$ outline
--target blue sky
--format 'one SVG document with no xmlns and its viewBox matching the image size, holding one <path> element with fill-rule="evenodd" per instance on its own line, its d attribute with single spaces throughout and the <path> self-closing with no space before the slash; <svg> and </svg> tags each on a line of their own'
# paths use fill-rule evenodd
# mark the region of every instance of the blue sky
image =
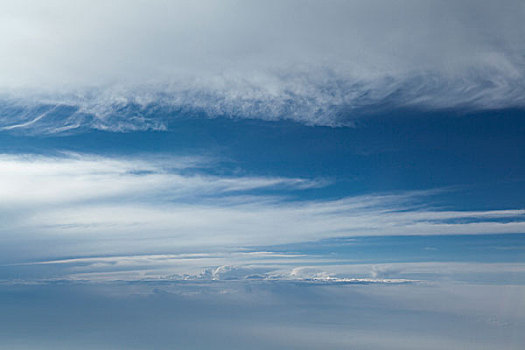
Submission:
<svg viewBox="0 0 525 350">
<path fill-rule="evenodd" d="M 54 134 L 41 134 L 7 131 L 1 135 L 5 186 L 3 263 L 22 264 L 1 268 L 6 276 L 45 274 L 48 278 L 67 277 L 69 264 L 74 271 L 77 257 L 84 273 L 91 273 L 89 266 L 97 264 L 96 258 L 114 259 L 153 255 L 150 273 L 159 267 L 158 276 L 197 273 L 216 264 L 245 266 L 270 264 L 272 269 L 301 267 L 307 265 L 368 264 L 363 276 L 372 273 L 369 264 L 430 262 L 522 263 L 524 259 L 522 189 L 525 170 L 521 161 L 525 147 L 522 136 L 525 125 L 519 109 L 463 114 L 445 112 L 395 111 L 362 119 L 352 127 L 313 127 L 294 122 L 262 121 L 198 116 L 160 115 L 170 121 L 166 131 L 115 132 L 88 130 Z M 169 266 L 180 264 L 176 254 L 198 254 L 188 270 L 170 271 Z M 143 261 L 124 268 L 140 276 Z M 24 264 L 63 260 L 67 262 L 40 266 Z M 268 252 L 264 258 L 243 253 Z M 111 267 L 102 266 L 103 273 L 111 272 Z M 334 274 L 350 276 L 343 269 Z M 291 255 L 280 263 L 282 253 Z M 213 254 L 210 260 L 199 254 Z"/>
<path fill-rule="evenodd" d="M 19 349 L 162 349 L 166 348 L 357 349 L 521 349 L 525 343 L 521 330 L 525 324 L 525 161 L 525 6 L 519 1 L 488 2 L 470 1 L 294 1 L 113 1 L 41 2 L 29 0 L 4 4 L 0 22 L 0 118 L 0 308 L 0 348 Z"/>
</svg>

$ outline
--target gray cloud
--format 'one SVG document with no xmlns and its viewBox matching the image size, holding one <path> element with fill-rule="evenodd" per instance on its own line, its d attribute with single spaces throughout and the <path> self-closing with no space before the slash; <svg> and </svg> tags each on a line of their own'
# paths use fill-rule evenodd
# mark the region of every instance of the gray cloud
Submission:
<svg viewBox="0 0 525 350">
<path fill-rule="evenodd" d="M 480 349 L 522 349 L 525 342 L 522 330 L 525 324 L 523 300 L 524 286 L 446 283 L 435 285 L 411 284 L 338 285 L 309 285 L 293 283 L 268 283 L 252 282 L 240 283 L 215 281 L 207 282 L 89 283 L 55 283 L 31 285 L 0 285 L 0 303 L 3 311 L 0 316 L 2 342 L 10 349 L 51 349 L 64 348 L 87 349 L 113 348 L 148 349 L 154 348 L 215 349 L 327 349 L 430 350 L 475 348 Z"/>
<path fill-rule="evenodd" d="M 42 2 L 29 0 L 4 4 L 1 16 L 0 48 L 5 54 L 0 57 L 0 90 L 4 92 L 4 100 L 22 99 L 17 103 L 27 107 L 27 98 L 45 103 L 66 104 L 79 108 L 69 115 L 70 126 L 85 125 L 114 130 L 159 127 L 143 119 L 150 104 L 208 114 L 270 119 L 287 118 L 310 124 L 337 125 L 347 122 L 345 116 L 356 114 L 375 106 L 386 104 L 401 107 L 448 108 L 456 107 L 481 109 L 524 106 L 525 44 L 525 7 L 521 1 L 367 1 L 211 1 L 81 1 L 73 3 L 64 1 Z M 136 105 L 135 120 L 125 115 L 125 122 L 110 118 L 124 105 Z M 14 118 L 10 121 L 2 121 L 2 127 L 28 123 Z"/>
</svg>

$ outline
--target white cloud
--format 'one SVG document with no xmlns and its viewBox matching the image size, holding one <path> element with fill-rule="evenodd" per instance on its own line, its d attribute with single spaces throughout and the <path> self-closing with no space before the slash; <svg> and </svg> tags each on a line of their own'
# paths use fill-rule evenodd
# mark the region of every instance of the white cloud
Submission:
<svg viewBox="0 0 525 350">
<path fill-rule="evenodd" d="M 17 104 L 27 107 L 29 101 L 69 104 L 80 108 L 66 116 L 59 127 L 71 128 L 80 125 L 114 130 L 162 127 L 162 120 L 150 121 L 146 107 L 151 103 L 159 104 L 167 109 L 186 110 L 208 114 L 267 119 L 288 118 L 309 124 L 339 125 L 348 121 L 341 115 L 358 113 L 363 107 L 385 103 L 397 106 L 490 108 L 524 106 L 525 43 L 524 36 L 525 7 L 521 1 L 510 0 L 496 3 L 473 1 L 337 1 L 294 0 L 276 1 L 111 1 L 25 1 L 3 2 L 0 18 L 0 51 L 7 53 L 0 57 L 0 89 L 9 101 L 21 97 Z M 42 127 L 42 113 L 3 121 L 0 126 L 10 128 Z M 142 106 L 124 117 L 120 108 L 130 104 Z M 93 114 L 95 118 L 86 118 L 85 113 Z"/>
<path fill-rule="evenodd" d="M 262 177 L 221 177 L 205 175 L 201 171 L 213 165 L 214 160 L 200 157 L 190 157 L 147 159 L 129 159 L 109 158 L 71 154 L 64 154 L 56 157 L 28 155 L 0 155 L 0 195 L 6 208 L 20 205 L 63 204 L 116 199 L 120 201 L 126 200 L 131 201 L 137 197 L 142 202 L 149 199 L 173 200 L 186 197 L 201 197 L 266 188 L 294 188 L 298 189 L 322 186 L 323 182 L 294 178 Z M 190 171 L 190 175 L 181 175 L 182 170 Z"/>
<path fill-rule="evenodd" d="M 525 275 L 525 264 L 518 262 L 512 263 L 492 262 L 488 263 L 476 262 L 430 262 L 364 263 L 346 258 L 338 257 L 284 253 L 247 254 L 234 250 L 223 250 L 210 253 L 156 254 L 113 256 L 96 256 L 51 260 L 47 260 L 9 265 L 10 269 L 17 271 L 37 270 L 45 266 L 48 272 L 44 279 L 40 273 L 40 280 L 53 279 L 63 279 L 97 281 L 113 281 L 120 280 L 135 281 L 139 280 L 148 281 L 248 281 L 252 280 L 309 282 L 314 283 L 345 283 L 349 284 L 376 283 L 430 283 L 447 281 L 466 282 L 516 283 L 521 284 Z"/>
<path fill-rule="evenodd" d="M 186 249 L 192 247 L 207 250 L 227 249 L 253 245 L 265 245 L 316 240 L 325 238 L 348 236 L 510 233 L 525 232 L 524 210 L 456 211 L 432 209 L 430 199 L 434 191 L 349 197 L 338 200 L 292 200 L 286 197 L 290 192 L 324 185 L 322 181 L 288 178 L 252 177 L 229 177 L 206 175 L 204 169 L 208 166 L 203 159 L 190 157 L 178 159 L 162 160 L 127 159 L 74 155 L 51 157 L 43 156 L 5 155 L 0 157 L 0 214 L 2 221 L 0 232 L 4 242 L 3 248 L 4 258 L 18 260 L 28 255 L 34 259 L 40 256 L 70 256 L 90 254 L 149 254 L 161 251 Z M 266 189 L 273 189 L 271 197 Z"/>
</svg>

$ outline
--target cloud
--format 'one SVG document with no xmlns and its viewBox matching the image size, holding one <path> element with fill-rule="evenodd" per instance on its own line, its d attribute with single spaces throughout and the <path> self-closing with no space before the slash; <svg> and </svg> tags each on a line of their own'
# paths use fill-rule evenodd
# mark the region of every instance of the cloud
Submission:
<svg viewBox="0 0 525 350">
<path fill-rule="evenodd" d="M 205 169 L 214 165 L 214 160 L 201 157 L 176 157 L 140 159 L 112 158 L 66 153 L 55 157 L 31 155 L 0 155 L 1 170 L 0 177 L 5 185 L 0 188 L 0 194 L 6 206 L 49 204 L 68 204 L 77 202 L 104 201 L 109 202 L 113 199 L 120 201 L 138 198 L 143 202 L 149 199 L 158 201 L 162 199 L 171 201 L 182 198 L 214 196 L 230 193 L 245 193 L 249 191 L 264 188 L 289 188 L 302 189 L 323 186 L 325 182 L 295 178 L 263 177 L 219 177 L 205 174 Z"/>
<path fill-rule="evenodd" d="M 353 259 L 351 253 L 348 257 L 326 255 L 265 252 L 264 256 L 244 253 L 240 249 L 175 254 L 156 254 L 95 256 L 37 261 L 7 265 L 11 272 L 15 271 L 20 283 L 41 282 L 60 280 L 85 281 L 141 281 L 145 282 L 166 281 L 237 281 L 242 282 L 259 281 L 356 284 L 379 283 L 389 284 L 402 283 L 431 283 L 447 281 L 463 282 L 521 284 L 525 283 L 525 264 L 521 262 L 454 262 L 448 261 L 436 262 L 423 260 L 415 262 L 364 263 Z"/>
<path fill-rule="evenodd" d="M 3 311 L 0 315 L 2 342 L 10 349 L 36 348 L 41 349 L 72 348 L 78 349 L 119 348 L 149 349 L 153 348 L 216 349 L 247 348 L 261 350 L 290 348 L 327 349 L 433 349 L 493 349 L 503 347 L 507 349 L 522 349 L 525 339 L 521 331 L 525 322 L 523 300 L 524 286 L 509 286 L 478 284 L 377 284 L 355 285 L 308 284 L 292 282 L 268 282 L 203 281 L 84 283 L 60 282 L 26 285 L 0 285 L 0 292 Z"/>
<path fill-rule="evenodd" d="M 66 1 L 43 2 L 27 0 L 6 3 L 0 16 L 0 51 L 7 53 L 0 58 L 0 91 L 4 92 L 3 105 L 16 107 L 12 117 L 1 121 L 1 126 L 8 129 L 43 129 L 48 132 L 84 126 L 115 131 L 164 127 L 163 120 L 153 112 L 199 114 L 273 120 L 286 118 L 312 125 L 349 125 L 353 117 L 384 106 L 393 107 L 490 109 L 524 106 L 525 45 L 523 25 L 525 10 L 522 1 L 508 0 L 495 4 L 470 0 L 454 1 L 338 1 L 293 0 L 277 1 L 120 1 L 77 1 L 74 5 Z M 35 112 L 35 100 L 40 107 L 61 108 L 60 114 L 54 111 Z M 47 119 L 55 119 L 55 128 L 45 128 Z"/>
<path fill-rule="evenodd" d="M 291 195 L 310 188 L 324 186 L 326 182 L 313 179 L 211 175 L 205 170 L 210 164 L 205 159 L 188 157 L 167 159 L 126 159 L 77 154 L 52 156 L 14 155 L 0 155 L 0 216 L 2 220 L 0 231 L 4 242 L 0 249 L 4 262 L 20 262 L 27 258 L 115 254 L 157 254 L 188 249 L 211 252 L 244 247 L 319 240 L 334 237 L 362 236 L 472 234 L 525 232 L 524 211 L 520 209 L 464 211 L 432 209 L 431 197 L 436 191 L 427 191 L 355 196 L 338 199 L 301 200 Z"/>
</svg>

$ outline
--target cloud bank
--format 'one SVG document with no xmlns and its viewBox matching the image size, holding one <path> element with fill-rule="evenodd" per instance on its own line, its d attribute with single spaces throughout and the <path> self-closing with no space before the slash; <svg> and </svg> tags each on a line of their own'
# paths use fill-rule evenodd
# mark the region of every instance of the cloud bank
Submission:
<svg viewBox="0 0 525 350">
<path fill-rule="evenodd" d="M 0 20 L 0 50 L 5 53 L 0 59 L 0 90 L 3 94 L 3 103 L 23 110 L 0 122 L 3 128 L 29 128 L 41 114 L 26 114 L 34 105 L 67 106 L 71 109 L 61 117 L 62 127 L 76 128 L 83 126 L 119 131 L 162 127 L 163 122 L 150 115 L 159 108 L 165 113 L 184 113 L 272 120 L 289 119 L 312 125 L 349 125 L 353 117 L 386 107 L 438 109 L 449 108 L 483 109 L 525 107 L 525 39 L 525 7 L 521 1 L 508 0 L 495 4 L 484 1 L 338 1 L 293 0 L 277 1 L 112 1 L 43 2 L 27 0 L 4 4 Z"/>
<path fill-rule="evenodd" d="M 2 342 L 10 349 L 38 348 L 43 349 L 72 348 L 86 350 L 105 348 L 125 348 L 142 349 L 161 348 L 208 349 L 249 349 L 260 350 L 296 348 L 342 350 L 346 349 L 413 350 L 426 349 L 431 350 L 473 348 L 487 350 L 500 348 L 522 350 L 525 339 L 521 331 L 525 324 L 522 297 L 525 291 L 524 286 L 510 286 L 475 284 L 444 284 L 436 287 L 422 284 L 325 285 L 307 286 L 295 283 L 246 283 L 240 284 L 228 282 L 202 283 L 150 283 L 77 284 L 61 282 L 48 284 L 0 286 L 0 304 L 3 311 L 0 316 Z"/>
</svg>

